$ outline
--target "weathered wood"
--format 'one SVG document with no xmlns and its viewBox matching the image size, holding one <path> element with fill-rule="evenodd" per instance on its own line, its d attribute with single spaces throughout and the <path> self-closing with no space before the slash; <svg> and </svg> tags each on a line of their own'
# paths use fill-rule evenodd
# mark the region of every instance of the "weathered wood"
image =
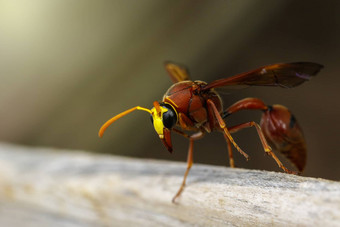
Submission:
<svg viewBox="0 0 340 227">
<path fill-rule="evenodd" d="M 39 148 L 30 148 L 1 144 L 0 149 L 0 226 L 7 226 L 181 226 L 249 226 L 282 225 L 297 226 L 340 226 L 340 183 L 321 179 L 317 179 L 272 172 L 200 165 L 194 165 L 188 178 L 186 189 L 176 204 L 171 203 L 172 196 L 176 193 L 186 167 L 184 163 L 126 158 L 88 153 Z"/>
</svg>

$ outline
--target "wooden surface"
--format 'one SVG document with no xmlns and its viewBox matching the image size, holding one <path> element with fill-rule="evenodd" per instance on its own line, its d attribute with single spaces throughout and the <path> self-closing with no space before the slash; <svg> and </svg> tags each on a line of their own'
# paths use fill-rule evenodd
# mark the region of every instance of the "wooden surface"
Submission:
<svg viewBox="0 0 340 227">
<path fill-rule="evenodd" d="M 181 182 L 185 167 L 184 163 L 124 158 L 107 155 L 97 155 L 83 152 L 38 148 L 31 148 L 0 144 L 0 226 L 251 226 L 340 226 L 340 183 L 331 181 L 290 175 L 281 173 L 200 165 L 194 165 L 189 175 L 186 189 L 176 204 L 171 203 L 172 197 L 176 192 Z"/>
</svg>

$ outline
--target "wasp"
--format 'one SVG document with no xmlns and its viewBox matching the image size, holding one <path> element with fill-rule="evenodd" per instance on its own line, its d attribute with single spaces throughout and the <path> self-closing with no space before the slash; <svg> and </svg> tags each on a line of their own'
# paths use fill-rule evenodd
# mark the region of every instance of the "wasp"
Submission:
<svg viewBox="0 0 340 227">
<path fill-rule="evenodd" d="M 298 173 L 286 168 L 272 151 L 274 149 L 283 154 L 301 173 L 306 165 L 306 144 L 302 130 L 293 114 L 285 107 L 281 105 L 267 105 L 261 100 L 257 98 L 245 98 L 224 109 L 222 99 L 214 88 L 242 86 L 272 86 L 286 88 L 290 88 L 298 86 L 317 74 L 324 67 L 320 64 L 309 62 L 281 63 L 264 66 L 254 70 L 218 80 L 208 83 L 198 80 L 194 81 L 190 80 L 187 68 L 172 62 L 165 62 L 165 68 L 173 83 L 163 97 L 161 102 L 154 101 L 152 109 L 136 106 L 113 117 L 103 124 L 99 131 L 99 137 L 102 137 L 109 125 L 126 115 L 136 110 L 144 111 L 149 113 L 155 130 L 159 137 L 169 152 L 174 152 L 171 140 L 171 132 L 177 133 L 189 139 L 189 146 L 187 160 L 187 166 L 181 186 L 173 198 L 172 203 L 180 196 L 185 186 L 187 177 L 193 162 L 193 147 L 194 141 L 215 130 L 220 131 L 224 136 L 227 143 L 230 166 L 235 167 L 232 150 L 232 146 L 248 160 L 249 156 L 236 143 L 231 134 L 246 128 L 255 127 L 265 153 L 272 157 L 280 168 L 287 173 L 294 174 Z M 229 116 L 241 110 L 262 110 L 262 116 L 259 124 L 254 121 L 247 122 L 232 126 L 227 125 L 225 119 Z M 188 131 L 194 132 L 188 135 Z"/>
</svg>

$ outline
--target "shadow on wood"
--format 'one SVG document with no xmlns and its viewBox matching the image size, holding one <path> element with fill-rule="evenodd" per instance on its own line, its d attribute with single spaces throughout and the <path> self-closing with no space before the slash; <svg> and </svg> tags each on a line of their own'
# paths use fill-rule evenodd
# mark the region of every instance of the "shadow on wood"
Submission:
<svg viewBox="0 0 340 227">
<path fill-rule="evenodd" d="M 186 167 L 185 163 L 126 158 L 73 151 L 41 148 L 31 148 L 0 144 L 0 226 L 146 226 L 218 226 L 233 225 L 237 226 L 252 225 L 260 226 L 267 225 L 315 225 L 333 226 L 340 225 L 340 183 L 321 179 L 317 179 L 265 171 L 226 168 L 195 164 L 189 175 L 186 188 L 176 205 L 170 202 L 179 187 Z"/>
</svg>

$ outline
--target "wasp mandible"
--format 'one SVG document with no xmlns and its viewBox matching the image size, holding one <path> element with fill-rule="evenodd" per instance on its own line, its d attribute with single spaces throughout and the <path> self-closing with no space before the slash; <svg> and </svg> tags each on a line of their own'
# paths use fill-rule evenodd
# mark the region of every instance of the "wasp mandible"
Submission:
<svg viewBox="0 0 340 227">
<path fill-rule="evenodd" d="M 238 85 L 247 86 L 275 86 L 285 88 L 291 88 L 300 85 L 318 73 L 324 67 L 320 64 L 308 62 L 282 63 L 264 66 L 257 69 L 230 77 L 221 79 L 208 83 L 198 80 L 194 81 L 190 80 L 188 70 L 183 66 L 170 62 L 165 62 L 165 68 L 174 84 L 169 88 L 160 102 L 154 100 L 152 109 L 137 106 L 127 110 L 115 116 L 102 125 L 98 133 L 101 138 L 107 127 L 120 118 L 136 110 L 141 110 L 150 113 L 154 128 L 160 139 L 170 153 L 173 151 L 171 139 L 171 130 L 189 139 L 189 147 L 187 161 L 187 166 L 181 186 L 173 198 L 173 203 L 180 196 L 185 186 L 187 176 L 193 163 L 193 145 L 194 141 L 203 137 L 205 133 L 209 133 L 214 130 L 222 132 L 227 142 L 230 166 L 235 167 L 232 151 L 232 145 L 248 160 L 249 156 L 238 145 L 234 140 L 231 134 L 246 128 L 255 127 L 265 153 L 272 157 L 283 171 L 287 173 L 297 173 L 287 169 L 273 152 L 272 148 L 280 152 L 295 165 L 299 172 L 303 171 L 306 161 L 306 145 L 302 130 L 293 114 L 285 107 L 281 105 L 267 105 L 261 100 L 257 98 L 244 98 L 224 110 L 221 96 L 214 90 L 221 87 Z M 263 111 L 260 124 L 252 121 L 233 126 L 227 126 L 224 119 L 241 110 L 259 110 Z M 194 131 L 189 135 L 186 131 Z"/>
</svg>

